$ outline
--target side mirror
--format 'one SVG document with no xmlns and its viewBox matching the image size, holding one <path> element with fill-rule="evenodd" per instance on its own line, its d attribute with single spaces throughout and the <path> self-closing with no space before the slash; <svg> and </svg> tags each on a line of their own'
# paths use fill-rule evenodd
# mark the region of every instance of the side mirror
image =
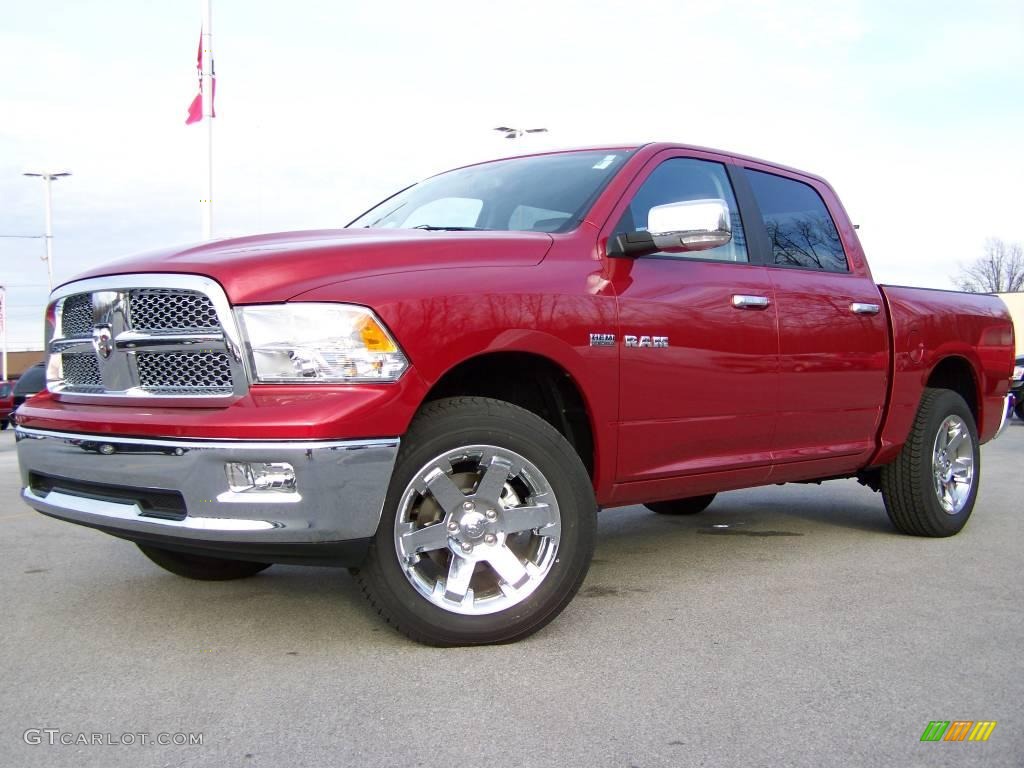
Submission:
<svg viewBox="0 0 1024 768">
<path fill-rule="evenodd" d="M 651 208 L 648 215 L 648 231 L 626 233 L 612 238 L 608 244 L 608 255 L 636 257 L 660 252 L 679 253 L 707 250 L 727 244 L 731 239 L 731 220 L 727 203 L 721 199 L 700 199 L 671 203 Z"/>
</svg>

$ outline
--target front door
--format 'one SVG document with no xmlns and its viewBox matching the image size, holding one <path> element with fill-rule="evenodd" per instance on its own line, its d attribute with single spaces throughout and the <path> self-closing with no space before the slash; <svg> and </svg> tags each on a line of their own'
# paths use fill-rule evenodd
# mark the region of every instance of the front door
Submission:
<svg viewBox="0 0 1024 768">
<path fill-rule="evenodd" d="M 733 241 L 716 249 L 683 254 L 660 254 L 625 260 L 612 271 L 619 305 L 620 401 L 617 479 L 619 483 L 679 478 L 678 496 L 703 490 L 693 476 L 731 471 L 734 485 L 753 485 L 768 478 L 777 398 L 777 317 L 772 287 L 766 268 L 750 263 L 743 225 L 725 164 L 715 155 L 670 151 L 653 159 L 630 188 L 611 219 L 607 235 L 646 230 L 649 210 L 655 206 L 700 199 L 725 199 L 731 211 Z"/>
</svg>

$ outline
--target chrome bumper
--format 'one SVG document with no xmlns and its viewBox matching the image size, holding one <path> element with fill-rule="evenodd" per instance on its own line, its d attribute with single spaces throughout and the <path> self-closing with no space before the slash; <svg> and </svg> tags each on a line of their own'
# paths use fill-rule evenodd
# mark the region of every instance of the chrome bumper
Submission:
<svg viewBox="0 0 1024 768">
<path fill-rule="evenodd" d="M 376 530 L 398 450 L 399 438 L 339 441 L 249 441 L 139 439 L 65 433 L 19 428 L 15 429 L 24 500 L 37 511 L 72 522 L 97 527 L 131 537 L 158 536 L 185 544 L 202 542 L 272 544 L 321 543 L 370 538 Z M 240 493 L 229 490 L 225 462 L 287 462 L 294 468 L 296 493 Z M 131 500 L 131 490 L 180 493 L 184 503 L 182 519 L 163 519 L 148 514 L 144 503 Z M 117 494 L 103 494 L 103 485 L 117 489 Z"/>
<path fill-rule="evenodd" d="M 1015 396 L 1012 392 L 1007 394 L 1004 400 L 1003 410 L 999 426 L 993 438 L 994 439 L 1000 436 L 1009 421 L 1010 414 L 1013 409 L 1015 401 Z"/>
</svg>

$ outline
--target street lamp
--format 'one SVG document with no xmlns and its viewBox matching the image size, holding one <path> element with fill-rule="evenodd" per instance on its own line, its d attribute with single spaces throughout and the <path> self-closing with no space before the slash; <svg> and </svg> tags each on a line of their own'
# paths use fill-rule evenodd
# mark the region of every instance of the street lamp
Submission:
<svg viewBox="0 0 1024 768">
<path fill-rule="evenodd" d="M 70 172 L 63 171 L 54 173 L 48 172 L 25 172 L 23 176 L 42 178 L 45 182 L 45 205 L 46 226 L 45 233 L 46 255 L 43 259 L 47 262 L 49 285 L 51 291 L 53 287 L 52 244 L 52 205 L 51 182 L 57 179 L 70 176 Z"/>
<path fill-rule="evenodd" d="M 521 129 L 513 127 L 502 126 L 492 129 L 495 131 L 503 133 L 505 139 L 514 139 L 522 137 L 526 134 L 543 133 L 549 132 L 547 128 L 541 128 Z"/>
</svg>

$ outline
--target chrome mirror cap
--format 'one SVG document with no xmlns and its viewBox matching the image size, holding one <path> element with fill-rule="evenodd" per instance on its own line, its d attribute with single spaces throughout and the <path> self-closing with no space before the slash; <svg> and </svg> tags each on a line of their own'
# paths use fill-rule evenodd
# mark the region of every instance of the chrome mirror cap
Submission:
<svg viewBox="0 0 1024 768">
<path fill-rule="evenodd" d="M 719 247 L 730 242 L 732 236 L 730 212 L 727 203 L 721 199 L 699 199 L 665 204 L 651 208 L 648 215 L 648 231 L 659 251 L 670 253 L 701 251 Z"/>
</svg>

